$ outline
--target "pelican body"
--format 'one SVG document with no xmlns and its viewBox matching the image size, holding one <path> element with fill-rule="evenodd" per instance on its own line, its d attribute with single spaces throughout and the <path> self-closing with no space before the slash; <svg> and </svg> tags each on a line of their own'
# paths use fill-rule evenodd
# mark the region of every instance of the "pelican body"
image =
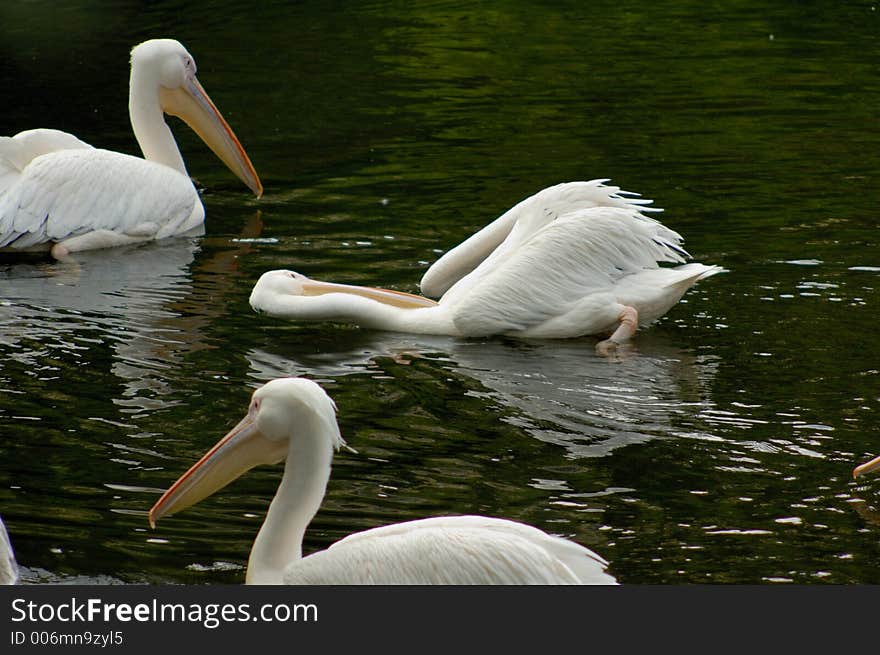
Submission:
<svg viewBox="0 0 880 655">
<path fill-rule="evenodd" d="M 500 334 L 526 338 L 568 338 L 589 335 L 610 335 L 610 345 L 630 340 L 639 325 L 646 325 L 664 315 L 695 282 L 724 270 L 719 267 L 685 262 L 689 255 L 681 247 L 682 237 L 646 215 L 649 201 L 604 184 L 606 180 L 559 184 L 524 200 L 435 262 L 421 279 L 421 291 L 427 296 L 440 296 L 440 301 L 390 290 L 329 283 L 311 279 L 293 271 L 275 270 L 264 273 L 251 291 L 250 304 L 258 312 L 293 320 L 331 320 L 349 322 L 370 328 L 416 333 L 476 337 Z M 681 264 L 674 267 L 659 267 L 658 262 Z"/>
<path fill-rule="evenodd" d="M 337 426 L 334 403 L 318 384 L 299 377 L 272 380 L 254 392 L 247 415 L 224 437 L 170 487 L 149 511 L 150 524 L 196 503 L 256 465 L 286 461 L 283 476 L 251 551 L 246 577 L 248 584 L 616 584 L 614 578 L 605 572 L 607 562 L 587 548 L 522 523 L 480 516 L 457 516 L 430 518 L 400 523 L 355 533 L 333 544 L 328 549 L 303 557 L 302 544 L 305 531 L 321 504 L 329 478 L 334 451 L 345 444 Z"/>
<path fill-rule="evenodd" d="M 19 573 L 17 564 L 11 542 L 2 519 L 0 519 L 0 585 L 13 585 L 17 583 L 19 579 Z"/>
<path fill-rule="evenodd" d="M 57 259 L 77 251 L 117 246 L 196 232 L 202 228 L 205 212 L 198 193 L 186 171 L 183 159 L 163 114 L 180 116 L 258 197 L 263 193 L 260 180 L 240 142 L 198 81 L 194 59 L 179 42 L 169 39 L 154 39 L 135 46 L 131 53 L 129 112 L 133 130 L 144 158 L 96 148 L 65 132 L 43 128 L 25 131 L 11 137 L 0 137 L 0 249 L 36 250 L 49 248 Z"/>
</svg>

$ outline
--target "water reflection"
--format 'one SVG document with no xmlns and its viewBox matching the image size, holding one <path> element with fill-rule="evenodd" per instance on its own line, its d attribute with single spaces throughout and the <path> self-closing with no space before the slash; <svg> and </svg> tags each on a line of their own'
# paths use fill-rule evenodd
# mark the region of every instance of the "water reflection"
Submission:
<svg viewBox="0 0 880 655">
<path fill-rule="evenodd" d="M 261 382 L 278 376 L 304 374 L 326 379 L 357 373 L 383 371 L 386 357 L 399 364 L 415 358 L 425 358 L 435 364 L 438 377 L 450 372 L 476 380 L 480 387 L 466 393 L 503 408 L 502 420 L 544 442 L 562 446 L 570 458 L 604 457 L 617 448 L 673 435 L 680 418 L 697 414 L 712 403 L 707 398 L 716 367 L 715 360 L 678 349 L 661 334 L 644 334 L 614 361 L 595 354 L 593 339 L 549 342 L 528 342 L 498 339 L 489 341 L 365 332 L 352 343 L 350 338 L 334 352 L 324 347 L 320 353 L 281 354 L 263 349 L 253 349 L 247 354 L 252 377 Z"/>
<path fill-rule="evenodd" d="M 113 576 L 107 575 L 66 575 L 53 572 L 37 567 L 31 568 L 25 567 L 21 567 L 20 574 L 20 584 L 27 584 L 79 585 L 117 585 L 126 584 L 125 581 Z"/>
<path fill-rule="evenodd" d="M 98 344 L 111 344 L 115 354 L 111 366 L 112 372 L 124 381 L 126 387 L 121 399 L 124 404 L 148 390 L 159 395 L 167 390 L 160 371 L 173 364 L 175 348 L 193 339 L 181 339 L 182 327 L 171 325 L 178 314 L 168 308 L 191 292 L 189 268 L 198 249 L 197 241 L 189 239 L 175 239 L 141 247 L 83 253 L 74 260 L 64 262 L 12 265 L 3 271 L 7 290 L 0 318 L 4 325 L 3 344 L 12 359 L 35 370 L 44 368 L 43 360 L 47 350 L 62 350 L 72 355 Z M 144 402 L 140 407 L 147 409 L 150 403 Z"/>
<path fill-rule="evenodd" d="M 186 387 L 179 382 L 192 355 L 218 347 L 210 332 L 211 323 L 224 313 L 230 284 L 239 276 L 237 262 L 261 230 L 260 214 L 248 217 L 238 239 L 171 239 L 135 247 L 80 253 L 68 261 L 58 262 L 28 257 L 5 263 L 0 270 L 0 287 L 4 290 L 0 312 L 0 386 L 7 394 L 0 406 L 0 416 L 6 421 L 0 450 L 7 464 L 0 473 L 0 501 L 16 527 L 21 512 L 27 512 L 28 531 L 19 540 L 32 565 L 21 574 L 26 583 L 115 583 L 120 578 L 87 573 L 102 569 L 93 552 L 104 552 L 104 558 L 119 556 L 121 566 L 114 570 L 130 581 L 144 580 L 126 531 L 146 532 L 143 504 L 157 490 L 139 484 L 138 471 L 147 470 L 166 457 L 156 442 L 162 418 L 177 406 L 190 406 Z"/>
<path fill-rule="evenodd" d="M 80 253 L 64 262 L 13 263 L 0 271 L 6 291 L 0 309 L 0 322 L 4 327 L 0 345 L 9 351 L 8 356 L 29 369 L 45 371 L 46 351 L 57 349 L 73 356 L 96 345 L 112 345 L 113 355 L 109 371 L 123 383 L 123 389 L 112 402 L 135 413 L 168 406 L 168 399 L 156 400 L 173 392 L 173 376 L 167 372 L 179 366 L 187 354 L 210 347 L 205 335 L 206 326 L 224 311 L 218 295 L 236 279 L 237 258 L 251 249 L 249 240 L 260 233 L 261 219 L 259 212 L 250 218 L 234 244 L 194 263 L 202 247 L 200 239 L 170 239 L 144 245 Z"/>
</svg>

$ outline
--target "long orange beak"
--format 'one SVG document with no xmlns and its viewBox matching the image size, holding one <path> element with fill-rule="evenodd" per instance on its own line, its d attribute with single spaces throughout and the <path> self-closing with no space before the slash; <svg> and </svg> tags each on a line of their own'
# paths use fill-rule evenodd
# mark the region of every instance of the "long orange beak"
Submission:
<svg viewBox="0 0 880 655">
<path fill-rule="evenodd" d="M 249 158 L 233 131 L 196 78 L 192 76 L 181 86 L 175 89 L 160 88 L 160 103 L 164 112 L 178 117 L 185 121 L 238 178 L 242 180 L 259 199 L 264 189 Z"/>
<path fill-rule="evenodd" d="M 388 289 L 341 284 L 308 279 L 302 283 L 302 296 L 315 296 L 333 293 L 343 293 L 353 295 L 359 295 L 385 304 L 407 309 L 412 309 L 437 306 L 437 302 L 421 296 Z"/>
<path fill-rule="evenodd" d="M 880 468 L 880 455 L 872 460 L 869 461 L 861 465 L 856 467 L 853 471 L 853 477 L 855 478 L 861 475 L 867 474 Z"/>
<path fill-rule="evenodd" d="M 255 466 L 263 464 L 273 464 L 283 460 L 287 453 L 287 444 L 268 439 L 257 429 L 254 415 L 251 411 L 162 495 L 149 512 L 149 524 L 154 528 L 157 521 L 164 516 L 174 514 L 195 504 L 222 488 Z"/>
</svg>

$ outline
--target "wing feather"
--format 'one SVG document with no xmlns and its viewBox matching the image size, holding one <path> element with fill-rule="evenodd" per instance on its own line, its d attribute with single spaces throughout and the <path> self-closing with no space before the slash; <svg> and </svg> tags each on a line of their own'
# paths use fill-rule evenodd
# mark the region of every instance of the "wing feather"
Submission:
<svg viewBox="0 0 880 655">
<path fill-rule="evenodd" d="M 2 519 L 0 519 L 0 585 L 11 585 L 17 583 L 19 578 L 18 566 L 14 556 L 14 552 L 9 537 Z"/>
<path fill-rule="evenodd" d="M 48 152 L 32 159 L 10 185 L 0 188 L 0 247 L 29 247 L 48 241 L 59 241 L 89 232 L 105 230 L 122 235 L 159 238 L 187 230 L 202 220 L 198 195 L 189 179 L 171 168 L 128 155 L 89 147 Z"/>
<path fill-rule="evenodd" d="M 604 571 L 608 563 L 590 550 L 573 542 L 549 535 L 533 527 L 512 521 L 474 516 L 423 519 L 365 531 L 342 539 L 327 550 L 306 557 L 289 568 L 284 581 L 289 584 L 613 584 L 615 579 Z"/>
<path fill-rule="evenodd" d="M 445 254 L 430 267 L 421 280 L 422 293 L 430 297 L 439 297 L 448 291 L 454 284 L 487 260 L 501 257 L 514 248 L 536 231 L 561 216 L 580 209 L 605 206 L 637 209 L 642 212 L 663 211 L 658 208 L 649 207 L 652 201 L 638 197 L 635 193 L 624 191 L 618 187 L 606 185 L 606 178 L 587 181 L 568 182 L 549 187 L 520 202 L 494 221 Z"/>
<path fill-rule="evenodd" d="M 658 269 L 658 262 L 684 262 L 685 252 L 680 248 L 681 237 L 655 220 L 646 217 L 634 208 L 594 207 L 564 215 L 543 226 L 503 257 L 488 261 L 456 285 L 449 293 L 456 292 L 453 298 L 442 297 L 440 304 L 452 303 L 453 321 L 463 335 L 482 336 L 524 330 L 561 315 L 588 294 L 611 290 L 617 281 L 628 275 L 648 269 Z"/>
</svg>

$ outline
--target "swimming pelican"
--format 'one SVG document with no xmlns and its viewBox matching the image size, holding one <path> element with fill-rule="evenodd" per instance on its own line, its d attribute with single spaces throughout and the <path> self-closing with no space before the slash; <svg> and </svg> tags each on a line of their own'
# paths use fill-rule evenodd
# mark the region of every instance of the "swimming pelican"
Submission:
<svg viewBox="0 0 880 655">
<path fill-rule="evenodd" d="M 396 291 L 321 282 L 292 271 L 276 270 L 264 273 L 251 291 L 250 304 L 256 311 L 293 320 L 340 320 L 372 328 L 406 332 L 474 337 L 502 334 L 530 338 L 559 338 L 611 334 L 600 346 L 612 347 L 633 337 L 638 325 L 646 325 L 666 313 L 695 282 L 724 270 L 717 266 L 683 263 L 689 254 L 680 247 L 683 238 L 643 212 L 659 210 L 645 206 L 651 202 L 605 184 L 605 179 L 552 186 L 523 201 L 435 262 L 420 281 L 423 294 L 441 297 L 439 301 Z M 684 264 L 673 268 L 660 268 L 658 261 Z"/>
<path fill-rule="evenodd" d="M 303 534 L 324 498 L 334 450 L 344 445 L 335 417 L 335 404 L 318 384 L 300 377 L 271 380 L 253 393 L 247 415 L 162 495 L 149 512 L 150 523 L 195 504 L 256 465 L 286 461 L 283 477 L 250 553 L 246 578 L 248 584 L 615 584 L 614 578 L 603 571 L 608 563 L 588 549 L 563 538 L 551 536 L 534 527 L 512 521 L 478 516 L 458 516 L 421 519 L 367 530 L 346 537 L 326 550 L 302 557 Z"/>
<path fill-rule="evenodd" d="M 129 111 L 132 128 L 145 158 L 94 148 L 70 134 L 52 129 L 27 130 L 12 137 L 0 137 L 0 248 L 29 249 L 51 249 L 54 257 L 61 258 L 72 252 L 123 245 L 195 232 L 202 227 L 205 213 L 199 195 L 189 177 L 173 135 L 164 120 L 163 112 L 183 118 L 216 154 L 258 197 L 263 193 L 259 178 L 241 144 L 197 79 L 194 59 L 179 42 L 167 38 L 143 42 L 132 49 L 129 97 Z"/>
<path fill-rule="evenodd" d="M 880 456 L 879 456 L 867 462 L 856 467 L 853 471 L 853 478 L 872 472 L 880 468 Z"/>
<path fill-rule="evenodd" d="M 0 585 L 13 585 L 17 583 L 19 578 L 18 566 L 15 559 L 13 549 L 9 537 L 2 519 L 0 519 Z"/>
</svg>

